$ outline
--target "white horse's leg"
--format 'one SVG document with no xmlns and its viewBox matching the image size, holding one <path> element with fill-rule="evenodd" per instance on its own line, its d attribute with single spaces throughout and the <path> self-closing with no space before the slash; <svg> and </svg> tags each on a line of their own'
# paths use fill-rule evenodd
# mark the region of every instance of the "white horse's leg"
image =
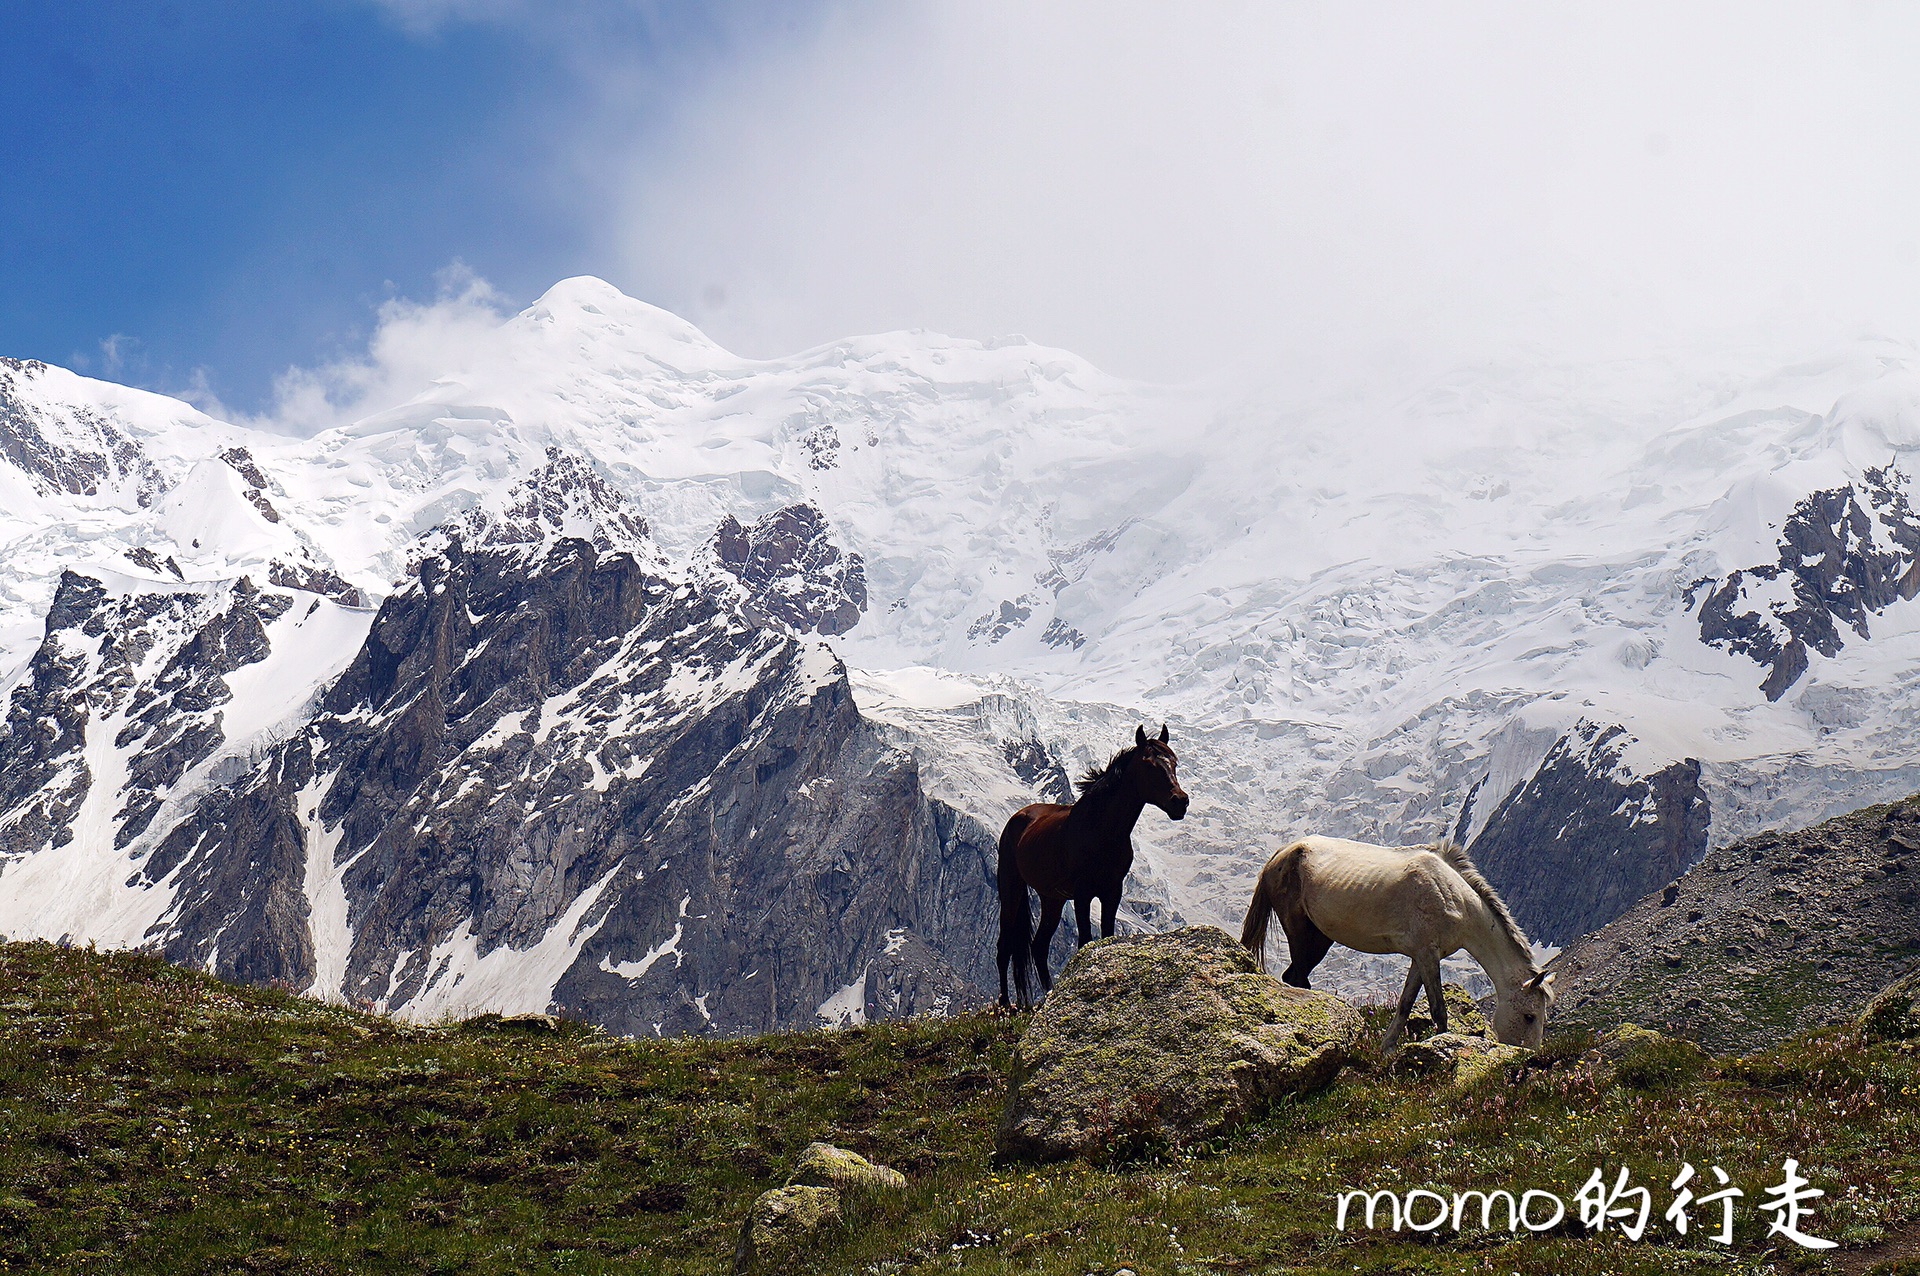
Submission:
<svg viewBox="0 0 1920 1276">
<path fill-rule="evenodd" d="M 1419 964 L 1416 960 L 1410 967 L 1397 1010 L 1389 1024 L 1383 1043 L 1383 1052 L 1390 1052 L 1395 1048 L 1419 993 L 1422 983 Z"/>
<path fill-rule="evenodd" d="M 1436 1035 L 1448 1031 L 1447 1007 L 1444 998 L 1439 957 L 1437 951 L 1415 960 L 1415 968 L 1421 971 L 1423 983 L 1427 993 L 1430 1014 L 1434 1021 Z"/>
</svg>

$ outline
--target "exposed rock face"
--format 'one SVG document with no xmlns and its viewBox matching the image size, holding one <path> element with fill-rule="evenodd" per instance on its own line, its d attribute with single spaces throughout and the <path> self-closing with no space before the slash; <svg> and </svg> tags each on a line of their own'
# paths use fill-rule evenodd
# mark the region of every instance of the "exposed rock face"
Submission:
<svg viewBox="0 0 1920 1276">
<path fill-rule="evenodd" d="M 1285 1095 L 1312 1091 L 1330 1082 L 1359 1039 L 1363 1025 L 1357 1010 L 1328 994 L 1293 988 L 1258 972 L 1249 953 L 1221 930 L 1200 926 L 1164 934 L 1103 940 L 1081 951 L 1034 1017 L 1018 1047 L 997 1145 L 1003 1155 L 1032 1159 L 1125 1154 L 1144 1146 L 1201 1140 L 1252 1116 Z"/>
<path fill-rule="evenodd" d="M 294 605 L 293 594 L 257 588 L 244 577 L 229 585 L 183 586 L 176 592 L 144 593 L 113 588 L 97 578 L 64 572 L 46 622 L 46 635 L 13 695 L 0 752 L 0 863 L 70 842 L 79 833 L 105 835 L 120 849 L 142 833 L 176 785 L 223 742 L 221 706 L 231 698 L 224 676 L 263 659 L 269 653 L 265 627 Z"/>
<path fill-rule="evenodd" d="M 922 1016 L 955 1014 L 989 1005 L 989 999 L 978 984 L 961 973 L 959 967 L 966 967 L 976 979 L 984 977 L 973 961 L 960 954 L 960 961 L 947 959 L 918 936 L 898 927 L 887 935 L 885 949 L 868 965 L 862 990 L 865 1022 L 896 1021 Z"/>
<path fill-rule="evenodd" d="M 220 458 L 236 471 L 247 484 L 243 495 L 269 523 L 279 523 L 282 519 L 267 497 L 270 481 L 258 466 L 248 449 L 241 447 L 229 447 L 220 452 Z"/>
<path fill-rule="evenodd" d="M 1861 484 L 1814 492 L 1799 503 L 1783 524 L 1777 561 L 1731 572 L 1723 581 L 1710 577 L 1694 582 L 1685 595 L 1689 608 L 1697 604 L 1701 638 L 1707 644 L 1748 655 L 1768 671 L 1761 685 L 1768 700 L 1777 700 L 1807 671 L 1810 650 L 1832 658 L 1843 647 L 1842 624 L 1863 640 L 1870 639 L 1869 617 L 1920 594 L 1920 523 L 1909 503 L 1906 475 L 1889 466 L 1865 471 Z"/>
<path fill-rule="evenodd" d="M 1626 765 L 1623 757 L 1631 740 L 1622 728 L 1582 722 L 1554 745 L 1536 771 L 1502 800 L 1468 849 L 1533 940 L 1561 945 L 1616 918 L 1650 891 L 1679 875 L 1706 851 L 1710 814 L 1698 762 L 1690 758 L 1643 777 Z M 1459 822 L 1464 827 L 1473 809 L 1471 796 Z"/>
<path fill-rule="evenodd" d="M 778 510 L 745 527 L 730 515 L 721 523 L 712 546 L 722 569 L 739 582 L 746 592 L 749 613 L 801 633 L 835 636 L 855 627 L 868 602 L 864 564 L 858 554 L 844 553 L 831 539 L 825 517 L 813 505 L 801 504 Z"/>
<path fill-rule="evenodd" d="M 705 590 L 661 574 L 638 517 L 586 477 L 553 467 L 500 518 L 470 518 L 424 541 L 410 581 L 383 604 L 361 649 L 306 726 L 171 830 L 140 871 L 175 884 L 174 914 L 162 937 L 169 956 L 245 981 L 280 980 L 406 1014 L 556 1010 L 629 1034 L 762 1030 L 814 1023 L 843 989 L 862 1001 L 877 970 L 882 1014 L 949 1007 L 992 960 L 991 839 L 925 799 L 911 755 L 889 746 L 856 713 L 841 664 L 819 643 L 751 624 Z"/>
<path fill-rule="evenodd" d="M 116 490 L 125 491 L 141 506 L 149 505 L 162 486 L 161 477 L 132 438 L 102 414 L 83 408 L 56 409 L 35 405 L 19 392 L 23 384 L 46 372 L 47 365 L 34 361 L 0 357 L 0 459 L 26 474 L 41 491 L 93 496 Z"/>
<path fill-rule="evenodd" d="M 1920 947 L 1920 798 L 1866 809 L 1795 833 L 1765 833 L 1711 852 L 1670 889 L 1653 892 L 1612 924 L 1568 947 L 1552 964 L 1561 973 L 1555 1021 L 1603 1027 L 1636 1021 L 1724 1052 L 1764 1047 L 1798 1031 L 1851 1019 L 1865 1002 L 1913 964 Z"/>
<path fill-rule="evenodd" d="M 284 589 L 297 590 L 329 597 L 345 606 L 364 607 L 369 605 L 365 593 L 332 570 L 315 564 L 276 560 L 269 564 L 268 579 L 270 583 Z"/>
</svg>

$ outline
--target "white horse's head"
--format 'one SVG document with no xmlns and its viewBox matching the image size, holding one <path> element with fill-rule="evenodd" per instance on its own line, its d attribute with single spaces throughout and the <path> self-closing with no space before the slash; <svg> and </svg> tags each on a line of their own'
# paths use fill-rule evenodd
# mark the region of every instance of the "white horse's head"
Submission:
<svg viewBox="0 0 1920 1276">
<path fill-rule="evenodd" d="M 1506 990 L 1499 990 L 1493 1024 L 1495 1035 L 1501 1043 L 1536 1049 L 1541 1045 L 1547 1020 L 1554 996 L 1553 983 L 1556 975 L 1552 972 L 1536 972 L 1531 977 Z"/>
</svg>

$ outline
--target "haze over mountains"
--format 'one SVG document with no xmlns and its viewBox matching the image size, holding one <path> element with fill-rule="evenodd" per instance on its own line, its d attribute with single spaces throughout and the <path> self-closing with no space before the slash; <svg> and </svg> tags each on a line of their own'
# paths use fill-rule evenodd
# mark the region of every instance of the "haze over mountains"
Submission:
<svg viewBox="0 0 1920 1276">
<path fill-rule="evenodd" d="M 1792 366 L 1723 357 L 1596 366 L 1476 365 L 1421 388 L 1307 402 L 1126 384 L 1057 349 L 906 333 L 851 339 L 774 362 L 735 358 L 686 323 L 589 278 L 561 282 L 403 405 L 302 440 L 216 421 L 177 401 L 28 362 L 0 363 L 0 627 L 12 707 L 0 753 L 0 933 L 160 947 L 176 960 L 416 1015 L 555 1007 L 627 1032 L 731 1031 L 960 1005 L 990 978 L 992 841 L 1007 813 L 1103 758 L 1142 720 L 1169 720 L 1193 811 L 1181 826 L 1144 818 L 1131 912 L 1140 924 L 1237 920 L 1256 868 L 1287 835 L 1319 830 L 1389 842 L 1465 838 L 1535 938 L 1558 946 L 1611 920 L 1719 843 L 1919 790 L 1920 530 L 1909 489 L 1920 444 L 1920 354 L 1871 340 Z M 1384 967 L 1355 956 L 1328 973 L 1338 986 L 1377 987 Z"/>
</svg>

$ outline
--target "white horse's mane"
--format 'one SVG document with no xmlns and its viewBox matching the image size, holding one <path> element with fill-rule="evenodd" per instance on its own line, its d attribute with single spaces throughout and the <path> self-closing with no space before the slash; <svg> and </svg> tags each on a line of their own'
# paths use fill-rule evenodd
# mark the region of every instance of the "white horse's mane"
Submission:
<svg viewBox="0 0 1920 1276">
<path fill-rule="evenodd" d="M 1465 848 L 1449 840 L 1431 845 L 1430 849 L 1441 856 L 1478 894 L 1505 934 L 1527 953 L 1529 967 L 1533 965 L 1531 944 L 1496 891 L 1478 870 Z"/>
</svg>

